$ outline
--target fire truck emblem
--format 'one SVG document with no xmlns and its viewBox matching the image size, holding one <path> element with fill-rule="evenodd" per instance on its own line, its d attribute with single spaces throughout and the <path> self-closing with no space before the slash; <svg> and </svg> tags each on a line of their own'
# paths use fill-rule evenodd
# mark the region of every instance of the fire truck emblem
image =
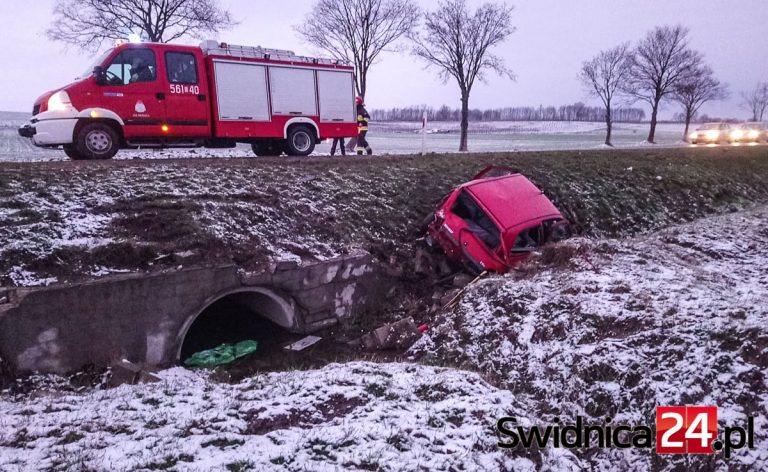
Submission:
<svg viewBox="0 0 768 472">
<path fill-rule="evenodd" d="M 136 104 L 135 107 L 135 112 L 139 113 L 143 113 L 146 112 L 146 107 L 143 102 L 139 100 Z"/>
</svg>

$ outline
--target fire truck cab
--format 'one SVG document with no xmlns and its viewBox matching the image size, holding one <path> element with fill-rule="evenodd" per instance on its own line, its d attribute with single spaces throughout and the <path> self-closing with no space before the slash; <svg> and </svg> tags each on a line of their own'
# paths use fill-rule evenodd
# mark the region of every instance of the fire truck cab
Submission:
<svg viewBox="0 0 768 472">
<path fill-rule="evenodd" d="M 353 67 L 339 61 L 298 56 L 291 51 L 221 44 L 205 40 L 199 47 L 151 43 L 122 43 L 105 53 L 75 82 L 42 95 L 35 102 L 31 122 L 18 130 L 21 135 L 30 138 L 37 147 L 62 148 L 71 159 L 110 159 L 122 148 L 169 147 L 233 147 L 238 143 L 250 143 L 256 155 L 308 155 L 322 139 L 338 137 L 351 137 L 357 135 Z"/>
</svg>

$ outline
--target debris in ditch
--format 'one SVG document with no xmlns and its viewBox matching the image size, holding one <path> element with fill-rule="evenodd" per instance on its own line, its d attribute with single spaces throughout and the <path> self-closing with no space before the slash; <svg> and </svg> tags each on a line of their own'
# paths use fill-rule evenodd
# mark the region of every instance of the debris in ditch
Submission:
<svg viewBox="0 0 768 472">
<path fill-rule="evenodd" d="M 409 317 L 399 321 L 384 325 L 363 336 L 359 341 L 366 350 L 374 350 L 407 349 L 417 341 L 422 335 L 423 331 L 415 324 L 413 318 Z"/>
<path fill-rule="evenodd" d="M 470 287 L 489 274 L 487 271 L 482 273 L 469 283 L 465 285 L 462 289 L 458 291 L 454 297 L 444 305 L 443 310 L 449 309 L 454 307 L 461 297 L 466 291 Z"/>
<path fill-rule="evenodd" d="M 452 283 L 452 287 L 461 289 L 472 282 L 474 278 L 470 275 L 465 273 L 460 273 L 453 277 Z"/>
<path fill-rule="evenodd" d="M 413 270 L 415 274 L 429 275 L 433 274 L 433 268 L 432 257 L 427 251 L 422 248 L 418 248 L 415 255 L 414 260 L 414 266 Z"/>
<path fill-rule="evenodd" d="M 319 342 L 323 338 L 316 336 L 310 335 L 300 340 L 290 344 L 284 347 L 284 349 L 292 351 L 301 351 Z"/>
<path fill-rule="evenodd" d="M 14 298 L 15 293 L 16 292 L 11 289 L 0 289 L 0 304 L 6 304 L 11 303 L 13 298 Z"/>
<path fill-rule="evenodd" d="M 232 344 L 223 344 L 215 348 L 197 352 L 184 361 L 184 365 L 188 367 L 214 367 L 230 363 L 238 359 L 253 353 L 258 349 L 258 342 L 254 340 L 247 340 Z"/>
<path fill-rule="evenodd" d="M 201 255 L 196 251 L 190 250 L 185 251 L 177 252 L 172 253 L 173 259 L 176 263 L 181 264 L 189 264 L 196 261 Z"/>
<path fill-rule="evenodd" d="M 124 384 L 133 385 L 143 383 L 152 383 L 159 382 L 161 379 L 152 373 L 145 370 L 139 365 L 124 359 L 120 360 L 110 365 L 111 374 L 107 386 L 111 388 L 117 387 Z"/>
</svg>

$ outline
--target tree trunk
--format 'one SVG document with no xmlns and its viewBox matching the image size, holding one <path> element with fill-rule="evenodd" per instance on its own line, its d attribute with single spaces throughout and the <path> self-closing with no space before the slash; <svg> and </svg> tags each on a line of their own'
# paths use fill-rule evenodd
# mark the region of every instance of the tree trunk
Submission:
<svg viewBox="0 0 768 472">
<path fill-rule="evenodd" d="M 461 113 L 460 140 L 460 144 L 459 151 L 464 152 L 468 151 L 467 134 L 468 136 L 468 117 L 469 109 L 468 105 L 469 99 L 469 92 L 462 90 L 461 97 L 462 106 Z"/>
<path fill-rule="evenodd" d="M 692 114 L 690 110 L 686 110 L 685 127 L 683 139 L 684 142 L 689 142 L 689 137 L 688 139 L 690 123 L 692 118 Z"/>
<path fill-rule="evenodd" d="M 361 79 L 361 85 L 360 96 L 365 100 L 366 91 L 367 87 L 367 82 L 366 77 L 364 74 Z"/>
<path fill-rule="evenodd" d="M 612 117 L 610 103 L 606 108 L 605 117 L 607 129 L 605 144 L 612 147 L 611 139 L 612 135 Z"/>
<path fill-rule="evenodd" d="M 657 122 L 657 118 L 659 105 L 659 100 L 656 100 L 652 107 L 652 112 L 650 124 L 650 129 L 648 137 L 647 142 L 655 144 L 655 134 Z"/>
</svg>

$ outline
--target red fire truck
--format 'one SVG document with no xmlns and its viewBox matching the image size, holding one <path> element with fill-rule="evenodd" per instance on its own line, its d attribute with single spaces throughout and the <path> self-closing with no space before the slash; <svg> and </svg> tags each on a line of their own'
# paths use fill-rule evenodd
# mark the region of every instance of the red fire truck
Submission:
<svg viewBox="0 0 768 472">
<path fill-rule="evenodd" d="M 298 56 L 291 51 L 221 44 L 214 41 L 205 41 L 198 47 L 150 43 L 123 43 L 106 52 L 75 82 L 41 96 L 35 102 L 31 122 L 18 130 L 21 135 L 30 138 L 37 147 L 56 148 L 61 146 L 71 159 L 110 159 L 122 148 L 167 147 L 197 147 L 226 148 L 241 143 L 251 144 L 256 155 L 309 155 L 322 139 L 338 137 L 351 137 L 357 135 L 353 67 L 339 61 Z"/>
</svg>

